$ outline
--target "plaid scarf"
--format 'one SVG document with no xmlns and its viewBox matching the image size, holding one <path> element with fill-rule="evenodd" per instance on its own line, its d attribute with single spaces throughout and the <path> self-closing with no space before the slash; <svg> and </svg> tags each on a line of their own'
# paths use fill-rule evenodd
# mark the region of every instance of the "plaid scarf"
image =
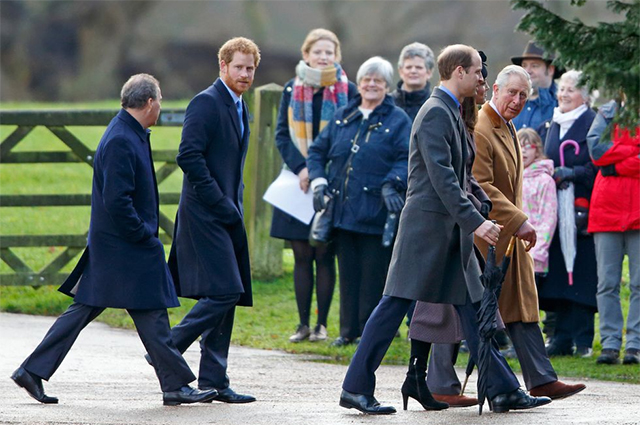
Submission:
<svg viewBox="0 0 640 425">
<path fill-rule="evenodd" d="M 310 68 L 304 61 L 300 61 L 296 68 L 296 77 L 294 81 L 292 94 L 288 112 L 289 129 L 292 140 L 302 155 L 306 158 L 308 148 L 313 141 L 312 129 L 313 125 L 313 102 L 314 88 L 324 87 L 319 130 L 323 129 L 332 118 L 336 109 L 347 104 L 348 100 L 348 78 L 338 63 L 323 69 Z"/>
</svg>

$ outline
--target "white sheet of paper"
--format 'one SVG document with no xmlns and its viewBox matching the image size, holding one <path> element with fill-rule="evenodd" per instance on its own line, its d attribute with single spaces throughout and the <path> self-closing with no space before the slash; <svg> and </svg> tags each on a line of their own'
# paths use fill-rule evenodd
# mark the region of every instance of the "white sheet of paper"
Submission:
<svg viewBox="0 0 640 425">
<path fill-rule="evenodd" d="M 278 177 L 269 187 L 263 196 L 263 200 L 283 211 L 306 224 L 310 224 L 314 214 L 312 190 L 310 188 L 306 194 L 300 189 L 298 176 L 290 170 L 283 169 Z"/>
</svg>

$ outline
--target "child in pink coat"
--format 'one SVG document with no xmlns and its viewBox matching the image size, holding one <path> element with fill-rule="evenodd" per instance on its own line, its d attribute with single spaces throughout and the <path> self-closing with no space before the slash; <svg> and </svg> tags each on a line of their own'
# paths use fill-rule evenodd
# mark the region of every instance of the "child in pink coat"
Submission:
<svg viewBox="0 0 640 425">
<path fill-rule="evenodd" d="M 541 140 L 536 131 L 530 128 L 523 128 L 517 133 L 521 146 L 524 167 L 523 180 L 523 211 L 529 216 L 529 221 L 536 230 L 537 243 L 529 252 L 534 261 L 534 269 L 537 278 L 545 275 L 548 271 L 549 248 L 556 228 L 557 220 L 557 203 L 556 186 L 553 178 L 554 166 L 553 161 L 545 158 Z"/>
</svg>

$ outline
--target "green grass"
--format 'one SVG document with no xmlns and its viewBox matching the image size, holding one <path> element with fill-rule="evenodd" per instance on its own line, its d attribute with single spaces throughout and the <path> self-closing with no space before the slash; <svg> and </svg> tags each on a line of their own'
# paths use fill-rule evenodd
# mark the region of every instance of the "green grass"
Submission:
<svg viewBox="0 0 640 425">
<path fill-rule="evenodd" d="M 348 364 L 354 351 L 354 347 L 334 348 L 329 346 L 329 342 L 291 344 L 287 338 L 294 332 L 298 320 L 292 281 L 292 255 L 290 250 L 284 250 L 284 276 L 271 282 L 254 282 L 254 308 L 238 308 L 232 343 L 257 348 L 317 355 L 326 361 Z M 84 164 L 39 164 L 19 165 L 5 164 L 0 167 L 0 194 L 26 194 L 91 193 L 91 168 Z M 87 231 L 89 222 L 89 207 L 7 208 L 0 209 L 0 235 L 58 234 L 81 234 Z M 55 316 L 61 314 L 71 302 L 69 298 L 57 292 L 55 287 L 0 287 L 0 311 Z M 552 358 L 553 363 L 560 376 L 640 383 L 640 366 L 597 366 L 594 359 Z M 45 128 L 37 128 L 15 149 L 20 150 L 58 150 L 67 148 Z M 64 247 L 44 247 L 40 248 L 16 248 L 12 250 L 35 270 L 39 270 L 61 252 Z M 152 145 L 159 149 L 177 148 L 180 137 L 180 128 L 157 128 L 153 130 Z M 395 340 L 385 358 L 386 364 L 407 364 L 410 344 L 405 340 L 406 328 L 403 324 L 402 337 Z M 2 108 L 60 108 L 64 107 L 87 108 L 118 108 L 116 101 L 77 105 L 3 104 Z M 108 309 L 97 319 L 114 326 L 133 329 L 133 323 L 123 310 Z M 89 146 L 95 149 L 104 128 L 86 128 L 76 127 L 69 129 Z M 329 337 L 338 336 L 338 313 L 339 295 L 337 290 L 329 318 Z M 160 192 L 176 192 L 180 190 L 182 174 L 178 171 L 160 185 Z M 171 323 L 176 324 L 193 305 L 193 300 L 181 299 L 182 307 L 170 310 Z M 626 265 L 621 296 L 625 318 L 629 300 L 628 271 Z M 0 126 L 0 140 L 4 139 L 14 128 L 9 126 Z M 175 215 L 176 206 L 163 206 L 162 210 L 171 218 Z M 597 355 L 600 350 L 597 320 L 594 351 Z M 184 107 L 186 102 L 164 102 L 165 107 Z M 0 261 L 0 273 L 10 273 L 12 269 Z M 457 365 L 465 365 L 468 357 L 461 355 Z M 76 262 L 72 261 L 62 271 L 69 271 Z M 519 370 L 517 362 L 509 361 L 513 368 Z"/>
<path fill-rule="evenodd" d="M 254 282 L 254 308 L 238 308 L 232 341 L 235 344 L 256 348 L 271 350 L 281 350 L 291 353 L 316 355 L 321 357 L 323 361 L 344 364 L 348 364 L 356 347 L 333 348 L 329 345 L 332 338 L 328 341 L 315 343 L 305 342 L 295 344 L 288 342 L 288 337 L 294 332 L 297 321 L 297 314 L 292 281 L 292 270 L 293 258 L 290 250 L 284 250 L 283 255 L 285 272 L 282 277 L 270 282 Z M 10 312 L 44 315 L 60 315 L 70 303 L 71 299 L 57 292 L 55 287 L 41 287 L 36 289 L 29 287 L 0 287 L 0 310 Z M 595 365 L 595 356 L 590 359 L 584 359 L 568 357 L 553 357 L 552 362 L 558 374 L 563 377 L 583 378 L 616 381 L 640 384 L 640 366 L 613 365 Z M 403 324 L 401 332 L 403 337 L 395 339 L 384 360 L 385 364 L 403 365 L 408 363 L 410 345 L 406 340 L 406 328 Z M 133 323 L 124 310 L 108 309 L 97 319 L 113 326 L 133 329 Z M 338 315 L 339 293 L 336 291 L 329 319 L 328 329 L 330 337 L 338 336 Z M 181 299 L 182 306 L 169 310 L 172 325 L 178 323 L 194 303 L 193 300 Z M 458 361 L 459 366 L 465 366 L 469 358 L 462 353 Z M 508 360 L 511 366 L 515 371 L 521 371 L 517 360 Z M 622 297 L 628 297 L 628 284 L 624 284 Z M 599 343 L 595 343 L 596 356 L 600 349 Z M 596 334 L 596 342 L 600 338 Z"/>
</svg>

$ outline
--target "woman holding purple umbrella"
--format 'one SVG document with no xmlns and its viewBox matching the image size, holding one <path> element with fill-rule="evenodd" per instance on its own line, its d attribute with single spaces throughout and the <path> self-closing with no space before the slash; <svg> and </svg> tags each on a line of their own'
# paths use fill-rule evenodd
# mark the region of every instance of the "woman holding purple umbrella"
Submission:
<svg viewBox="0 0 640 425">
<path fill-rule="evenodd" d="M 589 93 L 587 87 L 580 84 L 581 71 L 571 70 L 562 75 L 559 81 L 558 98 L 558 105 L 551 120 L 542 124 L 538 130 L 544 142 L 544 154 L 554 162 L 555 170 L 553 176 L 558 190 L 563 190 L 572 182 L 575 192 L 575 212 L 577 232 L 577 242 L 572 285 L 570 283 L 557 231 L 554 237 L 549 250 L 549 273 L 540 283 L 538 289 L 541 309 L 556 312 L 557 318 L 555 334 L 547 348 L 549 356 L 574 355 L 588 358 L 593 354 L 592 347 L 594 335 L 594 316 L 597 309 L 596 299 L 597 273 L 594 241 L 592 235 L 586 233 L 590 198 L 597 170 L 590 158 L 587 145 L 586 137 L 596 113 L 589 107 Z M 578 142 L 579 153 L 570 145 L 564 149 L 564 167 L 560 162 L 560 144 L 568 139 Z"/>
</svg>

